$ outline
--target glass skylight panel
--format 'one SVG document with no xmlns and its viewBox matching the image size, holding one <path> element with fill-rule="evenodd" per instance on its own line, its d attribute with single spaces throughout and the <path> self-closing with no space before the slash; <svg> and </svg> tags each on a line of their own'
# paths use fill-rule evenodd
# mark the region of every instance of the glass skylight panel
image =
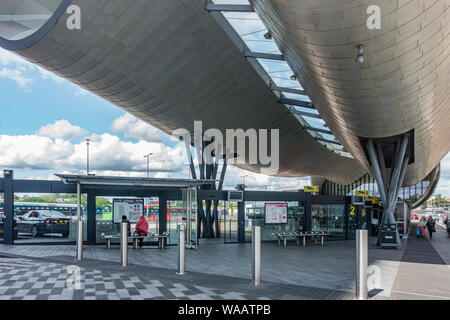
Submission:
<svg viewBox="0 0 450 320">
<path fill-rule="evenodd" d="M 266 39 L 264 36 L 268 31 L 265 26 L 256 13 L 252 12 L 222 12 L 223 15 L 240 36 L 250 51 L 254 52 L 280 55 L 281 53 L 273 39 Z M 295 74 L 286 61 L 273 60 L 258 58 L 256 59 L 266 72 L 270 78 L 274 86 L 284 88 L 304 90 L 297 80 L 292 80 L 291 77 Z M 305 127 L 310 127 L 319 129 L 328 130 L 323 120 L 309 116 L 294 114 L 298 121 Z M 330 150 L 346 157 L 353 157 L 339 145 L 318 140 L 323 145 Z M 310 99 L 307 95 L 303 95 L 286 92 L 281 92 L 282 97 L 311 103 Z M 250 3 L 246 0 L 216 0 L 212 3 L 220 5 L 249 5 Z M 319 132 L 309 129 L 308 131 L 315 139 L 325 139 L 338 142 L 333 135 Z M 319 115 L 318 110 L 292 105 L 287 105 L 288 109 L 303 112 L 310 114 Z"/>
</svg>

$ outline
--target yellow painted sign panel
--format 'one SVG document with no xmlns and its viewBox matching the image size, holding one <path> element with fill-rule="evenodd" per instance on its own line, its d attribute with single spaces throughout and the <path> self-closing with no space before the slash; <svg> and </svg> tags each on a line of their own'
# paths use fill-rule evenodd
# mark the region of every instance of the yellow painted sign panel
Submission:
<svg viewBox="0 0 450 320">
<path fill-rule="evenodd" d="M 368 200 L 373 201 L 371 202 L 376 203 L 378 201 L 378 197 L 376 196 L 366 196 L 365 199 Z"/>
<path fill-rule="evenodd" d="M 369 196 L 369 191 L 367 190 L 358 190 L 354 193 L 358 196 Z"/>
<path fill-rule="evenodd" d="M 305 186 L 304 188 L 304 192 L 319 192 L 319 186 Z"/>
</svg>

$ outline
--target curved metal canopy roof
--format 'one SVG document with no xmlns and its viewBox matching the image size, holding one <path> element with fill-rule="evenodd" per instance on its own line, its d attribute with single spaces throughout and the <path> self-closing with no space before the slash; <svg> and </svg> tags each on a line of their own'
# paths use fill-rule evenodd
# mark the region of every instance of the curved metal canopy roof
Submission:
<svg viewBox="0 0 450 320">
<path fill-rule="evenodd" d="M 439 25 L 432 38 L 428 29 L 405 36 L 405 26 L 389 25 L 385 32 L 373 35 L 367 33 L 353 34 L 345 27 L 330 31 L 330 24 L 341 16 L 351 30 L 359 31 L 361 17 L 344 11 L 357 6 L 355 1 L 271 1 L 257 0 L 251 1 L 302 85 L 328 126 L 342 144 L 356 159 L 341 156 L 321 144 L 314 130 L 308 129 L 308 123 L 302 123 L 293 109 L 285 106 L 267 84 L 268 75 L 255 58 L 244 57 L 246 48 L 238 47 L 237 35 L 220 13 L 210 13 L 204 9 L 205 2 L 200 0 L 151 0 L 119 2 L 115 1 L 98 2 L 87 0 L 62 1 L 47 23 L 29 37 L 13 41 L 0 35 L 0 46 L 16 50 L 18 54 L 102 97 L 168 133 L 178 128 L 193 130 L 194 120 L 202 120 L 204 129 L 217 128 L 223 131 L 228 128 L 280 129 L 280 170 L 278 176 L 299 176 L 316 175 L 341 184 L 351 183 L 368 171 L 368 164 L 358 137 L 383 137 L 415 129 L 416 162 L 407 169 L 407 181 L 412 184 L 427 175 L 450 149 L 450 130 L 443 130 L 443 124 L 447 122 L 448 82 L 448 6 L 441 8 L 444 0 L 435 1 L 436 6 L 424 9 L 409 27 L 418 23 L 434 25 L 429 18 L 434 17 Z M 70 2 L 82 7 L 83 25 L 82 30 L 68 30 L 64 19 L 59 19 Z M 364 44 L 369 62 L 363 67 L 355 64 L 353 48 L 356 42 Z M 413 8 L 406 11 L 394 8 L 392 18 L 402 12 L 411 17 L 418 11 Z M 259 171 L 259 165 L 239 165 L 251 171 Z M 407 46 L 409 38 L 415 39 L 416 45 Z M 441 16 L 430 9 L 443 9 Z M 425 49 L 426 43 L 436 50 Z M 393 47 L 404 54 L 393 53 Z M 315 21 L 317 29 L 309 29 Z M 432 147 L 425 141 L 433 141 Z"/>
<path fill-rule="evenodd" d="M 450 8 L 447 0 L 421 1 L 380 0 L 375 3 L 381 8 L 381 29 L 369 30 L 366 23 L 369 16 L 366 11 L 369 4 L 361 1 L 343 0 L 249 0 L 269 30 L 286 59 L 299 76 L 299 80 L 328 126 L 347 150 L 368 170 L 369 164 L 360 138 L 381 138 L 394 136 L 414 130 L 414 163 L 408 166 L 404 184 L 409 185 L 417 183 L 437 167 L 440 161 L 450 150 L 449 110 L 450 52 Z M 358 45 L 362 45 L 365 61 L 362 65 L 355 61 Z"/>
</svg>

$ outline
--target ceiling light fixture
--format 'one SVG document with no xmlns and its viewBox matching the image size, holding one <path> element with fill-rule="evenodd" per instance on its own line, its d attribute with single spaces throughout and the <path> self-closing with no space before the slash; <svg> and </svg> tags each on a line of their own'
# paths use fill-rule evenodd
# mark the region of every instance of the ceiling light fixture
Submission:
<svg viewBox="0 0 450 320">
<path fill-rule="evenodd" d="M 264 38 L 269 40 L 272 39 L 271 33 L 269 32 L 268 32 L 264 34 Z"/>
<path fill-rule="evenodd" d="M 290 80 L 294 81 L 297 80 L 297 76 L 298 75 L 294 74 L 290 76 Z"/>
</svg>

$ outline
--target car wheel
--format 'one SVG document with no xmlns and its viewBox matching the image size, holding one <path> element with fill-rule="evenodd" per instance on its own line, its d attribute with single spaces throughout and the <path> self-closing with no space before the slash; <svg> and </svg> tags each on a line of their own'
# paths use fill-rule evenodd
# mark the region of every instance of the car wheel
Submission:
<svg viewBox="0 0 450 320">
<path fill-rule="evenodd" d="M 32 237 L 37 237 L 38 235 L 38 231 L 36 227 L 32 227 L 32 232 L 31 230 Z"/>
</svg>

